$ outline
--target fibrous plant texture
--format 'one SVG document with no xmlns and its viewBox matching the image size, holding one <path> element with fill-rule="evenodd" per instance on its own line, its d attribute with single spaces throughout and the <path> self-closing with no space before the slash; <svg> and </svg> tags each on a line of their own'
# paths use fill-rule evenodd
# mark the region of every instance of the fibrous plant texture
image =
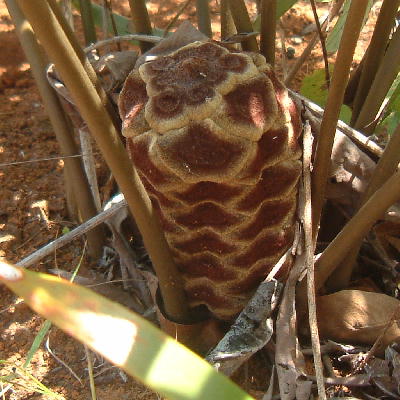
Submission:
<svg viewBox="0 0 400 400">
<path fill-rule="evenodd" d="M 175 261 L 182 274 L 190 306 L 205 305 L 218 318 L 229 320 L 241 310 L 257 286 L 292 243 L 297 199 L 297 186 L 301 169 L 299 139 L 301 131 L 300 117 L 284 86 L 279 82 L 260 54 L 231 51 L 215 42 L 194 42 L 172 53 L 147 62 L 131 72 L 120 95 L 119 106 L 129 152 L 158 213 Z"/>
</svg>

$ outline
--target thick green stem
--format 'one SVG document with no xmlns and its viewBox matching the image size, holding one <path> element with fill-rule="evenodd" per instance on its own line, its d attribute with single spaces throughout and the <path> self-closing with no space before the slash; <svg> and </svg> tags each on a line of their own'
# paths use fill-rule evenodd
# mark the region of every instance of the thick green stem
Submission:
<svg viewBox="0 0 400 400">
<path fill-rule="evenodd" d="M 166 312 L 170 318 L 179 321 L 185 321 L 188 317 L 188 307 L 180 275 L 173 261 L 166 241 L 148 196 L 135 169 L 132 164 L 113 124 L 108 114 L 105 110 L 99 96 L 72 47 L 47 3 L 42 0 L 17 0 L 31 24 L 38 38 L 54 63 L 57 70 L 69 91 L 83 118 L 86 122 L 115 178 L 120 188 L 123 193 L 143 237 L 144 243 L 152 261 L 159 280 L 160 289 Z"/>
<path fill-rule="evenodd" d="M 260 51 L 265 57 L 267 62 L 273 67 L 275 63 L 275 48 L 276 28 L 276 24 L 277 20 L 276 18 L 277 0 L 261 0 L 261 26 L 260 47 Z"/>
<path fill-rule="evenodd" d="M 386 96 L 390 88 L 400 69 L 400 29 L 398 26 L 390 41 L 388 47 L 374 79 L 356 122 L 354 125 L 355 129 L 364 131 L 364 133 L 373 133 L 374 124 L 373 123 Z"/>
<path fill-rule="evenodd" d="M 395 131 L 386 147 L 385 151 L 378 163 L 375 169 L 367 188 L 362 197 L 361 202 L 361 206 L 364 205 L 373 194 L 378 189 L 394 174 L 400 162 L 400 124 Z M 334 277 L 328 283 L 330 290 L 339 290 L 348 286 L 358 253 L 362 243 L 360 242 L 353 245 L 352 249 L 337 269 Z"/>
<path fill-rule="evenodd" d="M 253 32 L 253 27 L 249 15 L 247 11 L 246 6 L 243 0 L 229 0 L 229 7 L 238 33 L 249 33 Z M 253 36 L 242 42 L 242 46 L 243 50 L 249 51 L 258 52 L 259 50 L 256 38 Z"/>
<path fill-rule="evenodd" d="M 81 12 L 82 22 L 85 40 L 86 45 L 89 45 L 97 41 L 97 37 L 94 23 L 93 19 L 91 1 L 89 0 L 79 0 L 80 12 Z"/>
<path fill-rule="evenodd" d="M 321 124 L 320 134 L 318 140 L 313 170 L 312 189 L 313 215 L 313 224 L 314 240 L 316 239 L 322 210 L 325 198 L 326 187 L 331 165 L 331 153 L 338 119 L 343 101 L 344 94 L 355 49 L 362 25 L 366 9 L 368 5 L 368 0 L 353 0 L 351 4 L 338 52 L 326 106 L 323 118 Z"/>
<path fill-rule="evenodd" d="M 149 17 L 145 2 L 145 0 L 129 0 L 130 7 L 131 11 L 131 15 L 135 32 L 136 33 L 151 35 L 153 34 Z M 151 43 L 143 42 L 142 41 L 139 43 L 142 53 L 143 53 L 150 49 L 153 45 Z"/>
<path fill-rule="evenodd" d="M 356 122 L 364 102 L 367 96 L 380 64 L 384 56 L 391 30 L 394 25 L 394 23 L 400 3 L 400 0 L 384 0 L 376 23 L 371 41 L 366 54 L 360 79 L 353 104 L 353 110 L 351 124 L 352 126 Z"/>
<path fill-rule="evenodd" d="M 46 69 L 47 63 L 30 25 L 14 0 L 6 0 L 7 7 L 15 25 L 16 31 L 31 68 L 45 107 L 60 147 L 60 152 L 62 156 L 66 156 L 75 155 L 79 153 L 78 149 L 72 134 L 73 130 L 71 122 L 65 113 L 55 92 L 48 82 L 46 75 Z M 65 175 L 68 186 L 72 189 L 75 204 L 82 219 L 87 220 L 95 216 L 97 212 L 91 191 L 85 175 L 81 160 L 77 158 L 64 158 Z M 103 229 L 100 226 L 87 234 L 90 255 L 97 259 L 101 257 L 102 253 L 102 248 L 105 238 Z"/>
<path fill-rule="evenodd" d="M 196 7 L 197 15 L 198 27 L 201 32 L 207 36 L 211 38 L 212 36 L 212 32 L 210 15 L 209 4 L 209 0 L 196 0 Z"/>
</svg>

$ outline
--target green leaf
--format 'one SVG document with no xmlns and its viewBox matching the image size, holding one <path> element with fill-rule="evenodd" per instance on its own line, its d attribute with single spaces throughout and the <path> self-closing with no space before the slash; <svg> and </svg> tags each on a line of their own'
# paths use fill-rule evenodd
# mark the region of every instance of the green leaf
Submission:
<svg viewBox="0 0 400 400">
<path fill-rule="evenodd" d="M 326 42 L 326 48 L 328 52 L 335 52 L 338 50 L 344 27 L 347 17 L 351 2 L 350 0 L 347 0 L 344 5 L 342 13 L 338 19 L 334 27 L 328 36 Z M 366 22 L 371 8 L 374 0 L 369 0 L 369 1 L 364 18 L 363 25 L 364 26 Z"/>
<path fill-rule="evenodd" d="M 148 321 L 124 307 L 88 289 L 51 275 L 37 273 L 0 262 L 0 282 L 4 283 L 19 296 L 36 312 L 52 322 L 69 334 L 106 358 L 110 361 L 141 381 L 149 387 L 171 400 L 208 400 L 212 399 L 225 400 L 255 400 L 224 376 L 219 373 L 208 363 L 169 336 L 165 334 Z"/>
<path fill-rule="evenodd" d="M 322 107 L 325 107 L 327 99 L 328 93 L 326 85 L 325 74 L 325 69 L 318 69 L 311 74 L 307 76 L 303 79 L 302 84 L 300 91 L 301 94 Z M 340 116 L 339 118 L 343 121 L 347 123 L 351 120 L 351 110 L 348 106 L 344 105 L 341 108 Z M 332 72 L 334 66 L 330 65 L 330 71 Z"/>
</svg>

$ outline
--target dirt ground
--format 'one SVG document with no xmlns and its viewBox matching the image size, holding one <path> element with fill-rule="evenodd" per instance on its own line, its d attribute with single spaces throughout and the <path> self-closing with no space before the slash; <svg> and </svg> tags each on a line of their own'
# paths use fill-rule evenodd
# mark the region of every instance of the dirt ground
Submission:
<svg viewBox="0 0 400 400">
<path fill-rule="evenodd" d="M 43 108 L 39 94 L 20 46 L 3 0 L 0 1 L 0 259 L 15 263 L 60 235 L 65 227 L 72 228 L 75 224 L 68 219 L 63 180 L 63 161 L 59 159 L 43 161 L 33 161 L 41 159 L 57 158 L 59 151 L 50 123 Z M 64 366 L 43 346 L 35 355 L 28 371 L 49 388 L 70 400 L 90 399 L 86 359 L 83 346 L 70 338 L 58 329 L 52 328 L 49 337 L 48 348 L 69 367 Z M 22 366 L 34 338 L 43 322 L 42 318 L 32 313 L 28 307 L 4 287 L 0 287 L 0 359 L 7 363 L 0 369 L 0 376 L 9 373 L 13 367 Z M 147 400 L 160 398 L 141 385 L 100 360 L 95 359 L 97 399 L 140 399 Z M 303 28 L 313 21 L 309 2 L 301 1 L 283 17 L 286 45 L 295 48 L 295 57 L 300 55 L 311 35 L 302 36 L 301 43 L 295 44 L 293 37 L 299 35 Z M 72 269 L 78 263 L 83 251 L 83 240 L 77 240 L 31 269 L 45 271 L 50 268 Z M 164 28 L 173 16 L 182 1 L 166 1 L 152 0 L 147 3 L 156 27 Z M 15 385 L 4 395 L 9 400 L 44 399 L 49 397 L 35 393 L 28 382 L 21 386 Z M 303 67 L 293 86 L 297 90 L 302 77 L 315 69 L 323 66 L 321 51 L 317 45 L 310 59 Z M 360 59 L 368 43 L 372 29 L 372 24 L 368 24 L 358 47 L 356 59 Z M 250 376 L 246 389 L 257 397 L 261 397 L 263 388 Z M 118 2 L 117 11 L 125 15 L 129 13 L 128 0 Z M 195 20 L 194 6 L 190 6 L 180 18 Z M 213 0 L 213 30 L 218 31 L 218 17 Z M 83 269 L 95 268 L 96 264 L 84 257 Z M 325 12 L 327 5 L 321 5 L 321 13 Z M 255 6 L 249 2 L 253 11 Z"/>
</svg>

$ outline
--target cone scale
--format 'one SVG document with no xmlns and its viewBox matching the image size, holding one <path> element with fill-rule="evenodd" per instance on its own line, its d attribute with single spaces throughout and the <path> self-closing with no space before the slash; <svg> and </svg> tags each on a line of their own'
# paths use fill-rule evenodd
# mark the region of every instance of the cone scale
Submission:
<svg viewBox="0 0 400 400">
<path fill-rule="evenodd" d="M 137 169 L 157 211 L 175 261 L 183 277 L 185 289 L 191 306 L 205 305 L 217 319 L 230 320 L 241 311 L 258 285 L 293 242 L 299 176 L 301 172 L 301 152 L 298 141 L 301 133 L 301 124 L 298 112 L 287 91 L 261 55 L 253 53 L 233 52 L 215 42 L 193 42 L 168 55 L 159 57 L 142 65 L 130 73 L 119 96 L 119 107 L 130 156 Z M 279 278 L 285 279 L 288 270 L 283 268 Z"/>
</svg>

